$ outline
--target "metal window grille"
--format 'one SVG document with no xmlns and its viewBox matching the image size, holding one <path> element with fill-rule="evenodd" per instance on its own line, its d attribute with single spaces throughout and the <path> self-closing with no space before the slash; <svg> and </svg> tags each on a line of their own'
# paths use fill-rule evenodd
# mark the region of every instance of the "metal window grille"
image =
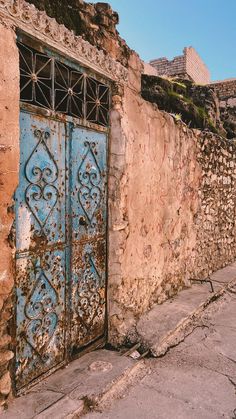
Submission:
<svg viewBox="0 0 236 419">
<path fill-rule="evenodd" d="M 109 122 L 110 91 L 108 86 L 80 71 L 78 71 L 61 62 L 56 58 L 40 53 L 29 47 L 19 42 L 18 44 L 20 56 L 20 101 L 58 112 L 78 118 L 84 119 L 89 122 L 105 126 L 107 126 Z"/>
</svg>

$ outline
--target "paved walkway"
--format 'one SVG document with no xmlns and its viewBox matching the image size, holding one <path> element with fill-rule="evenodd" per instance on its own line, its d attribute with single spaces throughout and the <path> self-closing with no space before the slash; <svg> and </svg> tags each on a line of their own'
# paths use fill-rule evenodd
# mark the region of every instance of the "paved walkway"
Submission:
<svg viewBox="0 0 236 419">
<path fill-rule="evenodd" d="M 151 366 L 151 373 L 144 378 L 121 399 L 113 402 L 110 408 L 100 413 L 96 412 L 87 414 L 84 419 L 173 419 L 217 419 L 223 418 L 236 419 L 236 288 L 230 292 L 226 293 L 222 299 L 215 302 L 205 317 L 205 327 L 199 327 L 183 342 L 168 352 L 163 358 L 147 360 L 147 365 Z"/>
<path fill-rule="evenodd" d="M 154 356 L 166 354 L 164 357 L 135 360 L 118 352 L 99 350 L 89 353 L 72 362 L 65 368 L 59 370 L 32 388 L 28 394 L 14 400 L 2 417 L 8 419 L 74 419 L 82 416 L 88 419 L 160 419 L 164 418 L 185 419 L 211 419 L 223 418 L 236 419 L 236 263 L 235 263 L 213 274 L 212 279 L 214 294 L 208 284 L 196 284 L 160 306 L 155 307 L 139 322 L 138 333 Z M 93 409 L 98 412 L 84 414 Z"/>
</svg>

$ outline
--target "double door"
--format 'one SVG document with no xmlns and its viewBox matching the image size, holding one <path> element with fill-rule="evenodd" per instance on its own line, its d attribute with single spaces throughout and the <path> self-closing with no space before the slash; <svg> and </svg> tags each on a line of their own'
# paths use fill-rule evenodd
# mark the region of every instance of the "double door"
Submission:
<svg viewBox="0 0 236 419">
<path fill-rule="evenodd" d="M 15 195 L 16 209 L 16 386 L 18 390 L 26 386 L 47 372 L 61 365 L 80 350 L 103 336 L 105 332 L 106 302 L 106 259 L 107 195 L 106 191 L 107 179 L 107 140 L 106 133 L 91 130 L 77 126 L 73 123 L 56 120 L 22 110 L 20 120 L 21 133 L 20 138 L 20 166 L 19 185 Z"/>
</svg>

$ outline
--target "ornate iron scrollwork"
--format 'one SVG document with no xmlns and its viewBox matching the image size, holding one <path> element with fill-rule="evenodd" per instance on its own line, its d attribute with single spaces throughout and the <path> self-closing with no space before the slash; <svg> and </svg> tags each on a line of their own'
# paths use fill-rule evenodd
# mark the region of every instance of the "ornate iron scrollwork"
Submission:
<svg viewBox="0 0 236 419">
<path fill-rule="evenodd" d="M 81 326 L 80 333 L 86 335 L 89 329 L 93 327 L 103 319 L 104 313 L 105 302 L 104 285 L 102 279 L 99 274 L 96 268 L 93 258 L 93 253 L 85 253 L 84 258 L 85 268 L 81 277 L 78 286 L 77 292 L 78 298 L 78 302 L 77 311 L 80 321 Z"/>
<path fill-rule="evenodd" d="M 18 44 L 20 55 L 20 97 L 21 101 L 78 118 L 103 126 L 107 126 L 109 121 L 109 112 L 110 94 L 109 87 L 95 79 L 87 76 L 85 72 L 80 72 L 56 59 L 45 54 L 39 53 L 35 50 L 19 42 Z"/>
<path fill-rule="evenodd" d="M 35 230 L 35 232 L 38 236 L 47 235 L 48 231 L 45 228 L 46 223 L 58 200 L 59 192 L 54 184 L 58 177 L 58 168 L 56 163 L 46 144 L 47 140 L 50 136 L 51 132 L 37 129 L 34 132 L 35 137 L 39 140 L 26 163 L 25 168 L 25 176 L 29 184 L 25 192 L 25 200 L 31 212 L 38 223 L 40 228 Z"/>
<path fill-rule="evenodd" d="M 87 149 L 87 151 L 78 170 L 78 178 L 81 186 L 78 193 L 79 201 L 88 220 L 91 223 L 96 210 L 100 203 L 102 194 L 100 189 L 101 179 L 101 175 L 99 167 L 93 150 L 95 149 L 96 145 L 94 142 L 90 142 L 86 141 L 84 145 Z"/>
<path fill-rule="evenodd" d="M 53 63 L 51 58 L 39 53 L 35 52 L 31 49 L 22 44 L 21 44 L 19 49 L 20 55 L 20 97 L 22 101 L 31 103 L 35 105 L 47 108 L 52 108 L 52 88 L 53 72 L 52 65 Z"/>
<path fill-rule="evenodd" d="M 83 105 L 84 107 L 84 75 L 81 73 L 71 69 L 67 66 L 55 61 L 55 110 L 63 113 L 77 117 L 83 118 L 84 112 Z"/>
<path fill-rule="evenodd" d="M 48 358 L 47 354 L 45 350 L 54 334 L 57 327 L 58 317 L 55 310 L 58 300 L 57 294 L 51 283 L 47 277 L 40 263 L 35 268 L 35 284 L 31 293 L 25 306 L 25 316 L 29 321 L 25 330 L 25 337 L 27 342 L 40 357 L 46 362 Z M 49 269 L 47 265 L 44 268 Z"/>
<path fill-rule="evenodd" d="M 109 99 L 109 88 L 102 84 L 91 78 L 87 78 L 86 95 L 86 119 L 91 122 L 96 123 L 103 125 L 108 125 Z"/>
</svg>

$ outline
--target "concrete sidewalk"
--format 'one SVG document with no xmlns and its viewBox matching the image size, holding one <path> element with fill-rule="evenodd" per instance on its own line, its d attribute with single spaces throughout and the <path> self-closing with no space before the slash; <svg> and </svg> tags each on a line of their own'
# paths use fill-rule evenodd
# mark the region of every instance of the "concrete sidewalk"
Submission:
<svg viewBox="0 0 236 419">
<path fill-rule="evenodd" d="M 138 341 L 142 343 L 145 348 L 149 350 L 154 357 L 163 356 L 171 347 L 175 346 L 182 341 L 197 327 L 204 324 L 204 318 L 207 307 L 214 301 L 222 296 L 227 288 L 236 283 L 236 263 L 234 263 L 216 272 L 206 281 L 201 282 L 193 281 L 192 287 L 184 290 L 172 298 L 168 300 L 161 305 L 156 305 L 147 313 L 142 316 L 138 322 L 136 328 L 138 337 Z"/>
<path fill-rule="evenodd" d="M 206 322 L 204 327 L 199 327 L 179 345 L 172 349 L 162 358 L 147 360 L 147 365 L 151 366 L 152 371 L 121 400 L 114 401 L 111 408 L 100 413 L 91 413 L 86 415 L 85 419 L 167 419 L 171 418 L 178 419 L 236 419 L 236 413 L 236 289 L 226 293 L 221 299 L 212 304 L 205 317 Z"/>
<path fill-rule="evenodd" d="M 172 416 L 176 418 L 233 418 L 232 413 L 236 406 L 234 383 L 236 382 L 236 285 L 236 263 L 216 272 L 212 277 L 214 293 L 208 284 L 196 284 L 161 305 L 155 307 L 139 321 L 137 328 L 141 343 L 148 348 L 149 353 L 155 356 L 166 355 L 158 359 L 135 360 L 114 351 L 100 350 L 89 353 L 74 361 L 65 368 L 59 370 L 31 389 L 28 394 L 15 399 L 2 417 L 8 419 L 66 419 L 77 418 L 92 410 L 105 409 L 114 402 L 114 409 L 103 414 L 105 418 L 168 418 Z M 123 401 L 115 402 L 116 398 L 122 398 L 136 382 L 140 382 Z M 100 418 L 99 413 L 95 413 L 91 418 Z M 154 371 L 148 376 L 150 368 Z M 176 349 L 170 349 L 177 344 Z M 139 381 L 146 376 L 145 380 Z"/>
<path fill-rule="evenodd" d="M 125 392 L 130 385 L 141 378 L 148 372 L 144 361 L 137 361 L 122 355 L 118 352 L 101 349 L 86 354 L 80 358 L 72 362 L 66 367 L 59 370 L 35 386 L 25 395 L 15 399 L 2 417 L 5 419 L 68 419 L 77 417 L 98 404 L 107 405 L 107 400 L 119 397 L 120 392 Z"/>
</svg>

